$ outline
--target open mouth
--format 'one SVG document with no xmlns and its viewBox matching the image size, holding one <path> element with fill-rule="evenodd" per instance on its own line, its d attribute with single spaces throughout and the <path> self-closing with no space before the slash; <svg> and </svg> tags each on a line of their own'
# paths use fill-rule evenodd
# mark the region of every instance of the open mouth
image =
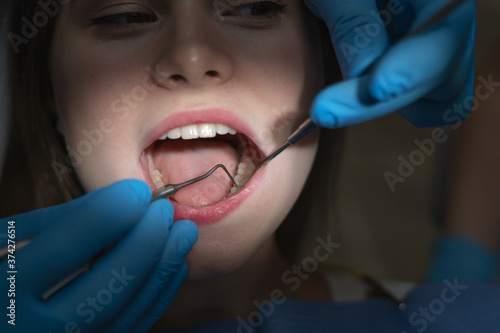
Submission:
<svg viewBox="0 0 500 333">
<path fill-rule="evenodd" d="M 235 180 L 238 186 L 237 188 L 222 170 L 218 170 L 212 175 L 204 180 L 184 188 L 169 199 L 187 207 L 203 207 L 216 204 L 237 195 L 244 188 L 256 171 L 256 167 L 262 160 L 263 154 L 254 142 L 246 135 L 224 124 L 218 123 L 199 123 L 170 129 L 145 149 L 145 155 L 148 159 L 149 175 L 156 188 L 162 187 L 166 184 L 178 184 L 202 175 L 218 164 L 224 164 Z"/>
</svg>

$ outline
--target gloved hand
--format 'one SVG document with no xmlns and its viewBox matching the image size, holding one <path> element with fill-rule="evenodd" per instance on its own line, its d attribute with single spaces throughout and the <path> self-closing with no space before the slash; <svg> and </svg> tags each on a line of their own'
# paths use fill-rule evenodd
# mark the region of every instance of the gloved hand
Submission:
<svg viewBox="0 0 500 333">
<path fill-rule="evenodd" d="M 486 283 L 493 282 L 495 275 L 498 271 L 500 260 L 498 253 L 488 249 L 482 244 L 465 235 L 453 234 L 439 236 L 435 244 L 432 258 L 427 275 L 426 281 L 433 283 L 442 283 L 446 279 L 452 280 L 457 277 L 461 282 L 468 283 Z"/>
<path fill-rule="evenodd" d="M 29 244 L 13 253 L 14 258 L 0 259 L 3 318 L 0 322 L 0 332 L 145 332 L 166 310 L 185 278 L 188 269 L 185 259 L 198 237 L 198 229 L 192 221 L 173 222 L 173 207 L 167 200 L 160 200 L 150 204 L 151 192 L 145 183 L 134 180 L 125 180 L 95 191 L 68 203 L 15 216 L 0 220 L 0 232 L 10 237 L 0 239 L 0 247 L 5 247 L 12 234 L 17 244 L 24 239 L 33 238 Z M 45 301 L 40 298 L 49 289 L 93 258 L 114 242 L 113 247 L 93 264 L 92 268 Z M 15 312 L 15 327 L 7 322 L 13 316 L 4 316 Z M 8 225 L 15 225 L 14 232 L 8 233 Z M 8 308 L 14 300 L 15 311 Z M 14 270 L 18 272 L 13 274 L 7 273 Z M 13 275 L 15 279 L 6 280 Z M 10 288 L 13 294 L 8 294 Z"/>
<path fill-rule="evenodd" d="M 319 17 L 326 21 L 343 75 L 347 80 L 326 88 L 317 96 L 312 108 L 312 120 L 322 127 L 337 128 L 361 123 L 395 111 L 416 126 L 421 127 L 446 125 L 462 120 L 469 114 L 472 107 L 474 64 L 474 48 L 476 28 L 476 0 L 470 0 L 463 4 L 441 22 L 422 33 L 406 40 L 401 40 L 405 35 L 425 21 L 451 0 L 304 0 L 307 6 Z M 361 75 L 373 65 L 367 75 Z"/>
</svg>

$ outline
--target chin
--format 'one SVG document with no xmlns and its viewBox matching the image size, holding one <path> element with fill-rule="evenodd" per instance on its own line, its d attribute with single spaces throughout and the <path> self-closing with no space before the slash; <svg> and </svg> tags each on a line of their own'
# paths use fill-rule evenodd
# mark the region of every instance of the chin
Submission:
<svg viewBox="0 0 500 333">
<path fill-rule="evenodd" d="M 229 276 L 235 273 L 245 265 L 253 257 L 262 244 L 251 244 L 251 242 L 239 242 L 235 239 L 227 240 L 226 239 L 217 241 L 204 235 L 201 229 L 199 241 L 198 241 L 186 259 L 189 269 L 187 280 L 199 280 Z"/>
</svg>

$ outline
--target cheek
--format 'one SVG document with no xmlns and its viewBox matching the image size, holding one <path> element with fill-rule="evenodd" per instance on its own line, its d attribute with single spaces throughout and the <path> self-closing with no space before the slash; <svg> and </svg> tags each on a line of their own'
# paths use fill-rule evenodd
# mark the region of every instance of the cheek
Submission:
<svg viewBox="0 0 500 333">
<path fill-rule="evenodd" d="M 119 98 L 126 91 L 123 82 L 129 82 L 123 74 L 127 73 L 104 59 L 95 59 L 83 51 L 73 57 L 72 49 L 79 46 L 72 45 L 69 41 L 70 45 L 58 47 L 59 43 L 55 43 L 52 60 L 52 76 L 56 106 L 61 119 L 71 126 L 78 126 L 98 124 L 103 118 L 114 120 L 120 115 L 113 111 L 113 100 Z"/>
<path fill-rule="evenodd" d="M 258 101 L 264 105 L 271 106 L 272 115 L 266 119 L 266 124 L 261 124 L 263 128 L 271 128 L 271 132 L 275 134 L 266 141 L 283 140 L 290 129 L 294 129 L 299 124 L 308 116 L 311 103 L 314 97 L 324 85 L 324 70 L 319 41 L 319 32 L 314 29 L 307 29 L 297 24 L 273 38 L 242 45 L 235 57 L 240 59 L 238 82 L 251 88 L 248 94 L 252 96 L 253 102 Z"/>
<path fill-rule="evenodd" d="M 60 118 L 68 128 L 70 136 L 78 135 L 82 128 L 99 128 L 102 119 L 108 119 L 118 126 L 122 121 L 124 112 L 117 112 L 114 101 L 120 101 L 123 95 L 131 92 L 147 74 L 143 60 L 138 56 L 139 52 L 128 54 L 116 44 L 92 39 L 75 27 L 69 20 L 69 15 L 63 15 L 55 30 L 51 53 L 51 71 L 56 107 Z M 144 50 L 143 45 L 137 45 L 137 50 Z"/>
<path fill-rule="evenodd" d="M 54 94 L 54 100 L 60 123 L 63 130 L 67 150 L 76 172 L 84 188 L 88 191 L 123 178 L 135 178 L 130 166 L 126 170 L 124 166 L 112 162 L 128 160 L 119 145 L 130 147 L 131 151 L 137 143 L 133 140 L 137 137 L 133 125 L 137 120 L 137 113 L 135 109 L 121 102 L 123 95 L 129 94 L 137 87 L 142 86 L 143 79 L 148 77 L 145 66 L 141 67 L 141 61 L 132 62 L 127 59 L 120 60 L 97 47 L 80 42 L 82 36 L 76 36 L 56 28 L 51 53 L 51 72 Z"/>
</svg>

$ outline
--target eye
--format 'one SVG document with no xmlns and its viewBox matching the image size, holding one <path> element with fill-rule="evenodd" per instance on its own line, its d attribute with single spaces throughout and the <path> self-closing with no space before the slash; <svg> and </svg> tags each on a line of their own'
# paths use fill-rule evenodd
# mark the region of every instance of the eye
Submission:
<svg viewBox="0 0 500 333">
<path fill-rule="evenodd" d="M 232 11 L 232 15 L 251 16 L 272 16 L 278 14 L 282 12 L 286 9 L 286 6 L 280 4 L 275 2 L 269 1 L 260 1 L 253 3 L 239 6 Z"/>
<path fill-rule="evenodd" d="M 150 14 L 135 12 L 129 13 L 122 13 L 109 15 L 91 19 L 92 24 L 97 25 L 129 25 L 147 23 L 156 22 L 157 18 Z"/>
<path fill-rule="evenodd" d="M 135 4 L 121 4 L 105 8 L 100 11 L 92 17 L 89 17 L 91 33 L 100 39 L 119 39 L 138 36 L 149 30 L 158 21 L 158 17 L 155 14 L 155 12 L 144 6 Z"/>
<path fill-rule="evenodd" d="M 256 1 L 234 0 L 223 6 L 219 13 L 219 16 L 225 19 L 232 19 L 235 23 L 242 22 L 240 23 L 268 24 L 273 23 L 280 19 L 282 14 L 286 12 L 287 6 L 282 4 L 278 1 Z"/>
</svg>

